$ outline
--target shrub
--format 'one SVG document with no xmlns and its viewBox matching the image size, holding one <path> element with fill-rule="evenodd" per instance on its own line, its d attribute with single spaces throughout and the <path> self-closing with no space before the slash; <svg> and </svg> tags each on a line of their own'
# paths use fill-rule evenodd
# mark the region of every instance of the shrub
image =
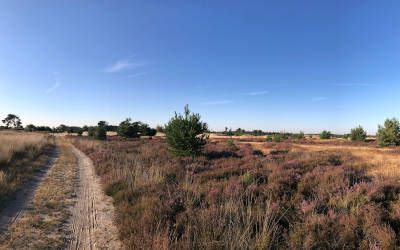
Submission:
<svg viewBox="0 0 400 250">
<path fill-rule="evenodd" d="M 107 124 L 102 122 L 101 120 L 98 124 L 97 128 L 96 129 L 95 135 L 95 139 L 102 140 L 106 140 L 107 136 L 107 130 L 106 128 Z"/>
<path fill-rule="evenodd" d="M 292 137 L 294 139 L 300 140 L 305 138 L 304 134 L 305 133 L 301 131 L 297 134 L 293 134 Z"/>
<path fill-rule="evenodd" d="M 139 124 L 136 122 L 131 122 L 131 120 L 132 119 L 128 118 L 126 120 L 120 123 L 117 129 L 117 134 L 122 137 L 131 138 L 135 138 L 139 137 Z"/>
<path fill-rule="evenodd" d="M 331 139 L 332 135 L 330 131 L 329 131 L 323 130 L 325 131 L 322 131 L 320 135 L 320 139 Z"/>
<path fill-rule="evenodd" d="M 200 154 L 206 142 L 207 137 L 204 132 L 207 132 L 207 124 L 202 122 L 200 119 L 200 115 L 196 113 L 191 113 L 187 105 L 186 105 L 184 109 L 184 115 L 180 114 L 178 115 L 175 111 L 175 116 L 171 119 L 165 127 L 166 137 L 166 141 L 169 146 L 171 151 L 176 155 L 181 156 L 196 156 Z"/>
<path fill-rule="evenodd" d="M 399 121 L 395 118 L 391 118 L 393 119 L 386 119 L 384 126 L 379 125 L 377 135 L 377 139 L 378 145 L 382 147 L 389 146 L 395 146 L 400 145 L 400 126 Z"/>
<path fill-rule="evenodd" d="M 96 133 L 96 128 L 94 127 L 90 127 L 86 130 L 88 131 L 88 136 L 92 138 L 94 138 Z"/>
<path fill-rule="evenodd" d="M 352 129 L 351 130 L 350 137 L 352 141 L 365 141 L 367 134 L 365 130 L 360 126 L 357 127 Z"/>
</svg>

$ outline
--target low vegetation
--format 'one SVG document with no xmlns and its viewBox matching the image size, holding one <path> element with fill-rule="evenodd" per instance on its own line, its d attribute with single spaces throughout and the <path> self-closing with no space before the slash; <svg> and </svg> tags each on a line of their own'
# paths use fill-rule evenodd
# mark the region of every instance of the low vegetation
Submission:
<svg viewBox="0 0 400 250">
<path fill-rule="evenodd" d="M 75 139 L 74 144 L 93 159 L 97 172 L 103 178 L 106 193 L 114 198 L 121 237 L 127 247 L 153 249 L 184 249 L 213 248 L 246 249 L 250 248 L 331 249 L 381 248 L 386 249 L 399 247 L 400 218 L 398 214 L 400 185 L 394 178 L 373 178 L 366 171 L 374 166 L 365 163 L 349 153 L 341 152 L 300 152 L 291 150 L 291 144 L 284 143 L 276 144 L 268 155 L 256 150 L 247 144 L 238 144 L 210 142 L 205 147 L 203 155 L 196 158 L 188 157 L 173 157 L 165 143 L 160 139 L 127 141 L 111 140 L 106 142 Z"/>
<path fill-rule="evenodd" d="M 62 249 L 67 242 L 69 233 L 66 222 L 70 214 L 69 208 L 73 203 L 74 186 L 77 178 L 77 166 L 76 159 L 71 150 L 71 146 L 62 140 L 59 145 L 59 158 L 54 167 L 51 169 L 49 174 L 41 184 L 36 192 L 29 210 L 15 223 L 11 227 L 8 233 L 0 237 L 0 249 Z"/>
<path fill-rule="evenodd" d="M 49 135 L 34 133 L 25 133 L 17 131 L 6 130 L 4 131 L 0 131 L 0 208 L 5 204 L 8 199 L 25 183 L 33 176 L 35 172 L 41 169 L 46 163 L 47 158 L 43 155 L 49 155 L 52 150 L 53 139 Z"/>
</svg>

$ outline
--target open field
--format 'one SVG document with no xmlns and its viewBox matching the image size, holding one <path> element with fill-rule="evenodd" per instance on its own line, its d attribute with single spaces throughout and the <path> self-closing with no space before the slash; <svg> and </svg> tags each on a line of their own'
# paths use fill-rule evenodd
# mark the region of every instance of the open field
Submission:
<svg viewBox="0 0 400 250">
<path fill-rule="evenodd" d="M 173 158 L 162 139 L 122 141 L 116 138 L 105 142 L 74 138 L 72 143 L 92 158 L 97 172 L 102 179 L 106 194 L 113 197 L 116 210 L 116 224 L 119 229 L 121 239 L 128 248 L 181 249 L 204 248 L 208 249 L 223 248 L 235 249 L 252 248 L 290 248 L 317 249 L 326 248 L 347 249 L 368 248 L 387 249 L 399 247 L 400 197 L 398 150 L 394 149 L 382 150 L 368 144 L 359 144 L 329 142 L 305 143 L 269 143 L 236 141 L 232 144 L 219 140 L 207 144 L 204 155 L 198 158 Z"/>
<path fill-rule="evenodd" d="M 379 148 L 372 142 L 353 142 L 341 139 L 321 140 L 317 138 L 276 142 L 267 142 L 264 137 L 233 137 L 211 136 L 200 157 L 176 157 L 171 154 L 163 136 L 129 139 L 113 136 L 104 141 L 74 136 L 56 138 L 58 151 L 55 162 L 44 179 L 34 189 L 32 198 L 1 238 L 0 249 L 29 247 L 34 248 L 91 249 L 95 248 L 160 249 L 282 249 L 392 249 L 400 247 L 400 151 L 397 147 Z M 53 139 L 44 134 L 6 131 L 2 134 L 4 158 L 2 168 L 3 172 L 19 181 L 19 186 L 31 177 L 45 161 L 45 152 L 52 149 Z M 19 192 L 17 184 L 10 194 Z"/>
</svg>

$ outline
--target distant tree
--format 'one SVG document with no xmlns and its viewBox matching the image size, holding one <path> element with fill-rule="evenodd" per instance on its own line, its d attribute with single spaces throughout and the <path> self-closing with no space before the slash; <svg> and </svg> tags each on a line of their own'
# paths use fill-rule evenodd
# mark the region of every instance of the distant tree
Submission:
<svg viewBox="0 0 400 250">
<path fill-rule="evenodd" d="M 84 132 L 82 128 L 78 130 L 77 133 L 78 136 L 82 136 L 83 132 Z"/>
<path fill-rule="evenodd" d="M 350 139 L 353 141 L 365 141 L 367 136 L 367 134 L 365 130 L 360 126 L 351 129 L 350 135 Z"/>
<path fill-rule="evenodd" d="M 139 124 L 136 122 L 132 122 L 130 118 L 127 118 L 127 119 L 120 123 L 117 129 L 117 134 L 122 137 L 129 138 L 135 138 L 139 137 Z"/>
<path fill-rule="evenodd" d="M 63 133 L 68 131 L 68 127 L 66 125 L 62 124 L 60 125 L 56 128 L 56 132 L 59 133 Z"/>
<path fill-rule="evenodd" d="M 329 131 L 324 130 L 324 132 L 323 130 L 320 134 L 320 139 L 331 139 L 332 137 L 332 133 Z"/>
<path fill-rule="evenodd" d="M 12 114 L 8 114 L 7 117 L 2 120 L 3 123 L 5 124 L 6 128 L 11 128 L 18 129 L 22 128 L 21 118 L 20 120 L 19 116 Z"/>
<path fill-rule="evenodd" d="M 47 126 L 36 126 L 36 131 L 47 132 L 51 132 L 53 131 L 52 128 L 51 128 Z"/>
<path fill-rule="evenodd" d="M 234 134 L 237 136 L 241 136 L 242 135 L 246 132 L 244 129 L 238 128 L 235 132 Z"/>
<path fill-rule="evenodd" d="M 30 124 L 26 126 L 25 129 L 27 131 L 32 132 L 36 130 L 36 126 L 32 124 Z"/>
<path fill-rule="evenodd" d="M 101 127 L 105 127 L 109 125 L 108 124 L 107 122 L 102 120 L 103 121 L 99 121 L 98 124 L 99 128 L 101 125 Z"/>
<path fill-rule="evenodd" d="M 400 126 L 399 121 L 395 118 L 391 118 L 393 119 L 386 119 L 384 123 L 384 126 L 379 125 L 377 135 L 377 141 L 378 145 L 382 147 L 391 146 L 396 146 L 400 145 Z"/>
<path fill-rule="evenodd" d="M 83 133 L 84 132 L 88 131 L 88 126 L 86 125 L 85 124 L 82 128 Z"/>
<path fill-rule="evenodd" d="M 99 121 L 98 124 L 97 128 L 96 126 L 95 139 L 100 140 L 106 140 L 107 138 L 107 127 L 108 123 L 104 121 Z"/>
<path fill-rule="evenodd" d="M 202 122 L 199 114 L 190 112 L 188 105 L 186 105 L 184 109 L 184 114 L 177 114 L 175 111 L 175 114 L 165 126 L 166 141 L 170 149 L 175 155 L 180 156 L 197 156 L 201 153 L 203 148 L 206 143 L 207 137 L 206 133 L 208 129 L 207 123 Z"/>
</svg>

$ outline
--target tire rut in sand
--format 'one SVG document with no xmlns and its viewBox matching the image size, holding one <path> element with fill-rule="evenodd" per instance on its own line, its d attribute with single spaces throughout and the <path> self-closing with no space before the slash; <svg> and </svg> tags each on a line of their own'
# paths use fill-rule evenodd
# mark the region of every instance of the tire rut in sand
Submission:
<svg viewBox="0 0 400 250">
<path fill-rule="evenodd" d="M 117 229 L 113 223 L 114 213 L 114 209 L 111 197 L 106 196 L 103 192 L 100 183 L 99 178 L 96 176 L 92 162 L 86 155 L 74 147 L 72 148 L 73 152 L 78 159 L 79 171 L 79 179 L 76 188 L 76 201 L 75 205 L 72 209 L 71 226 L 71 238 L 69 244 L 68 249 L 121 249 L 122 245 L 118 238 L 118 233 Z"/>
</svg>

